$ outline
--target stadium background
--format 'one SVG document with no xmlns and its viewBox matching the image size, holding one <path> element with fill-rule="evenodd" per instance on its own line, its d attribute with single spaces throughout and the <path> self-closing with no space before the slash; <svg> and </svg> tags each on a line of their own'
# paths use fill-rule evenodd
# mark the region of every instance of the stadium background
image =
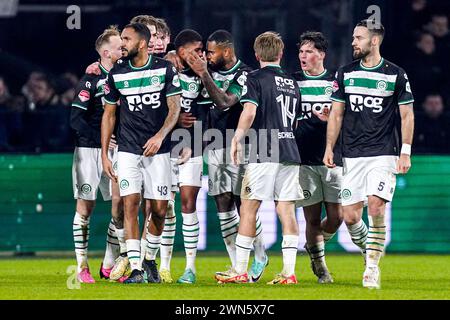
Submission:
<svg viewBox="0 0 450 320">
<path fill-rule="evenodd" d="M 351 60 L 351 34 L 355 23 L 368 15 L 365 10 L 371 4 L 380 5 L 382 21 L 388 31 L 381 51 L 384 57 L 402 66 L 408 73 L 415 96 L 416 128 L 411 171 L 405 176 L 399 176 L 395 198 L 390 211 L 387 252 L 450 253 L 450 158 L 449 83 L 450 34 L 448 27 L 450 3 L 439 1 L 359 1 L 355 0 L 331 1 L 306 1 L 258 0 L 216 2 L 204 0 L 168 1 L 121 0 L 109 1 L 75 1 L 81 8 L 81 30 L 68 30 L 66 26 L 68 2 L 53 0 L 1 0 L 0 8 L 0 252 L 23 254 L 32 252 L 73 250 L 72 223 L 75 204 L 72 195 L 71 171 L 73 143 L 68 121 L 70 96 L 73 85 L 82 74 L 86 66 L 97 59 L 93 44 L 98 34 L 109 24 L 125 25 L 134 15 L 149 14 L 165 18 L 172 31 L 172 39 L 183 28 L 189 27 L 198 31 L 206 38 L 213 31 L 220 28 L 228 29 L 235 35 L 238 56 L 249 65 L 257 67 L 252 48 L 254 37 L 265 30 L 276 30 L 283 36 L 286 46 L 283 66 L 290 71 L 298 70 L 297 44 L 300 33 L 307 30 L 320 30 L 329 38 L 330 47 L 325 66 L 331 70 Z M 224 250 L 213 201 L 205 195 L 205 187 L 197 203 L 203 232 L 199 244 L 202 249 L 218 251 Z M 99 201 L 91 221 L 90 250 L 103 250 L 109 218 L 109 204 Z M 266 204 L 262 217 L 266 241 L 271 249 L 279 250 L 281 235 L 280 226 L 270 204 Z M 328 251 L 352 251 L 357 248 L 350 245 L 346 230 L 342 229 L 327 247 Z M 45 87 L 42 100 L 36 101 L 26 93 L 34 74 Z M 183 247 L 181 231 L 178 227 L 174 250 L 181 251 Z M 305 227 L 300 218 L 301 234 Z"/>
</svg>

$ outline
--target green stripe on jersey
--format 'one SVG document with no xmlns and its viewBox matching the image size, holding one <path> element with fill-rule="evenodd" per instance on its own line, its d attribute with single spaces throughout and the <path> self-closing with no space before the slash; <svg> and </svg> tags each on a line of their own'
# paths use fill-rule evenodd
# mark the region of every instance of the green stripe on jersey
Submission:
<svg viewBox="0 0 450 320">
<path fill-rule="evenodd" d="M 158 86 L 164 83 L 165 81 L 165 76 L 163 75 L 155 75 L 151 77 L 146 77 L 134 79 L 119 81 L 115 81 L 115 85 L 117 89 L 127 89 L 140 87 L 153 86 Z"/>
<path fill-rule="evenodd" d="M 316 95 L 314 96 L 323 95 L 331 95 L 332 91 L 331 85 L 326 87 L 300 87 L 300 91 L 302 95 Z"/>
<path fill-rule="evenodd" d="M 374 89 L 388 91 L 394 91 L 395 89 L 395 82 L 386 81 L 382 80 L 378 80 L 365 78 L 349 78 L 344 80 L 344 86 L 362 87 L 370 89 Z"/>
</svg>

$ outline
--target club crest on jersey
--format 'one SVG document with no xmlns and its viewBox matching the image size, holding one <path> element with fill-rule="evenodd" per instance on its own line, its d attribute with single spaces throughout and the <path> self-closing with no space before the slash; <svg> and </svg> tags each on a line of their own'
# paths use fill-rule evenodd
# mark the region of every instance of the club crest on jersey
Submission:
<svg viewBox="0 0 450 320">
<path fill-rule="evenodd" d="M 379 82 L 378 80 L 376 86 L 378 90 L 386 90 L 387 86 L 387 83 L 385 81 L 381 80 Z"/>
<path fill-rule="evenodd" d="M 188 89 L 188 90 L 192 92 L 196 92 L 198 90 L 198 86 L 195 82 L 191 82 L 190 84 L 189 82 Z"/>
<path fill-rule="evenodd" d="M 160 80 L 158 76 L 155 76 L 151 77 L 151 84 L 154 85 L 158 85 L 160 84 Z"/>
<path fill-rule="evenodd" d="M 333 92 L 333 88 L 330 86 L 326 87 L 325 88 L 325 95 L 330 96 L 331 96 Z"/>
<path fill-rule="evenodd" d="M 85 102 L 89 101 L 90 97 L 90 95 L 89 91 L 85 90 L 82 90 L 78 95 L 78 99 L 79 97 L 80 101 Z"/>
</svg>

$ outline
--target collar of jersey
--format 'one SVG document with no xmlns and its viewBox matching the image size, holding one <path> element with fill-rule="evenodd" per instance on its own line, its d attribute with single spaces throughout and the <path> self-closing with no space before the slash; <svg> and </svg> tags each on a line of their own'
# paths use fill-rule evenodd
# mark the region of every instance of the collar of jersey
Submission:
<svg viewBox="0 0 450 320">
<path fill-rule="evenodd" d="M 224 74 L 228 74 L 234 71 L 240 66 L 241 62 L 239 59 L 236 63 L 231 69 L 227 70 L 219 70 L 219 73 Z"/>
<path fill-rule="evenodd" d="M 305 77 L 309 79 L 317 79 L 322 77 L 327 73 L 327 69 L 324 69 L 324 70 L 321 74 L 317 75 L 310 75 L 305 72 L 307 71 L 302 71 Z"/>
<path fill-rule="evenodd" d="M 134 70 L 140 70 L 145 68 L 149 66 L 151 62 L 152 58 L 152 55 L 150 55 L 147 62 L 144 66 L 140 67 L 134 67 L 131 62 L 131 58 L 129 61 L 129 66 Z"/>
<path fill-rule="evenodd" d="M 380 67 L 381 67 L 384 62 L 384 58 L 382 57 L 380 61 L 376 66 L 372 67 L 365 67 L 362 63 L 362 58 L 360 61 L 360 67 L 365 70 L 374 70 Z"/>
<path fill-rule="evenodd" d="M 99 63 L 99 66 L 102 72 L 107 75 L 109 72 L 103 67 L 101 63 Z"/>
<path fill-rule="evenodd" d="M 265 66 L 267 67 L 280 68 L 281 70 L 281 66 L 279 65 L 269 64 Z"/>
</svg>

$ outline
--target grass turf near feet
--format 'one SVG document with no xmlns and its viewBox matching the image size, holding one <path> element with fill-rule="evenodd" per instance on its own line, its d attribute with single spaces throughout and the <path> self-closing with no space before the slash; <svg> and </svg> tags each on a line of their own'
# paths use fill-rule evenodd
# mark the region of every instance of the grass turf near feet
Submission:
<svg viewBox="0 0 450 320">
<path fill-rule="evenodd" d="M 183 299 L 187 297 L 194 300 L 225 299 L 285 299 L 292 300 L 309 299 L 313 300 L 324 299 L 347 299 L 352 300 L 371 299 L 392 299 L 396 300 L 423 299 L 450 299 L 450 272 L 448 266 L 450 262 L 450 255 L 399 255 L 389 254 L 382 258 L 381 269 L 381 290 L 369 290 L 362 287 L 362 275 L 364 270 L 363 259 L 361 255 L 327 255 L 327 264 L 334 279 L 334 284 L 320 285 L 310 269 L 308 256 L 298 255 L 296 272 L 299 283 L 295 285 L 283 286 L 273 286 L 265 285 L 282 269 L 282 256 L 270 255 L 270 263 L 260 281 L 254 284 L 217 284 L 214 279 L 214 272 L 225 270 L 229 260 L 222 256 L 213 256 L 203 257 L 201 252 L 197 262 L 197 282 L 193 284 L 152 284 L 126 285 L 101 279 L 98 274 L 101 259 L 89 259 L 91 272 L 96 282 L 95 284 L 81 284 L 79 289 L 68 289 L 67 283 L 74 284 L 73 275 L 65 273 L 68 267 L 75 265 L 75 259 L 53 259 L 30 258 L 0 259 L 0 299 L 113 299 L 117 300 L 132 299 Z M 178 256 L 172 259 L 172 277 L 176 279 L 181 276 L 184 270 L 184 257 Z"/>
</svg>

